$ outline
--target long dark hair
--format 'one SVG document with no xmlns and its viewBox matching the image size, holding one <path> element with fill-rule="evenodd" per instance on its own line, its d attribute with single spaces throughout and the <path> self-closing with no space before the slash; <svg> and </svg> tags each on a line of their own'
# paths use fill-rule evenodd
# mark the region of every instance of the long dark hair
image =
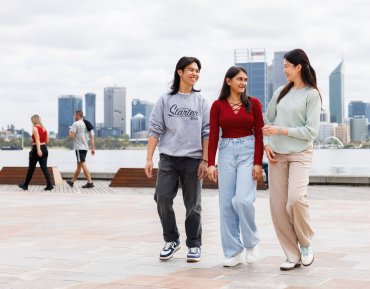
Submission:
<svg viewBox="0 0 370 289">
<path fill-rule="evenodd" d="M 173 95 L 177 93 L 178 93 L 180 86 L 180 77 L 177 71 L 180 70 L 184 71 L 185 67 L 195 62 L 200 70 L 201 70 L 201 64 L 199 60 L 195 57 L 186 57 L 184 56 L 177 62 L 174 74 L 174 77 L 173 82 L 171 86 L 171 90 L 170 94 Z M 199 92 L 201 91 L 199 90 L 195 90 L 197 89 L 192 88 L 192 91 Z"/>
<path fill-rule="evenodd" d="M 247 75 L 248 75 L 246 70 L 242 67 L 238 66 L 231 66 L 227 71 L 225 75 L 222 88 L 218 99 L 221 100 L 227 100 L 230 94 L 230 87 L 225 80 L 234 78 L 235 76 L 241 72 L 243 72 Z M 246 93 L 246 88 L 243 93 L 241 95 L 241 101 L 245 108 L 248 113 L 251 109 L 251 102 L 250 98 Z"/>
<path fill-rule="evenodd" d="M 322 103 L 322 98 L 317 85 L 316 73 L 314 69 L 311 65 L 307 55 L 302 49 L 295 49 L 288 52 L 284 55 L 284 59 L 285 59 L 290 63 L 296 66 L 300 64 L 302 68 L 301 71 L 301 77 L 304 84 L 309 87 L 316 89 L 319 93 L 321 101 Z M 295 84 L 291 81 L 287 83 L 278 96 L 277 103 L 279 103 L 282 98 L 287 94 L 294 85 Z"/>
</svg>

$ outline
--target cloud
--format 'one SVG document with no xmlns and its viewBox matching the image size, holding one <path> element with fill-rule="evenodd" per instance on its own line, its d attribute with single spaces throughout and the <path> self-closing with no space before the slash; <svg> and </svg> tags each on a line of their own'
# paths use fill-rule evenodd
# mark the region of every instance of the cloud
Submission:
<svg viewBox="0 0 370 289">
<path fill-rule="evenodd" d="M 18 127 L 29 127 L 29 116 L 38 111 L 50 129 L 57 130 L 57 96 L 64 94 L 82 95 L 87 92 L 97 92 L 97 121 L 103 121 L 103 87 L 115 85 L 127 87 L 128 107 L 130 113 L 130 99 L 137 98 L 155 101 L 157 97 L 168 89 L 177 60 L 184 55 L 198 56 L 203 65 L 198 87 L 202 88 L 203 94 L 212 99 L 218 94 L 224 73 L 233 63 L 233 53 L 235 48 L 265 47 L 270 63 L 274 51 L 288 50 L 299 47 L 306 50 L 317 72 L 318 80 L 324 99 L 324 105 L 328 105 L 328 77 L 344 55 L 346 67 L 345 86 L 348 100 L 361 100 L 370 101 L 369 73 L 370 59 L 367 55 L 369 50 L 369 22 L 367 14 L 370 7 L 367 1 L 355 0 L 350 2 L 340 1 L 271 0 L 265 1 L 245 1 L 197 0 L 181 1 L 163 0 L 153 1 L 149 0 L 135 1 L 122 0 L 58 1 L 37 0 L 31 1 L 1 1 L 0 12 L 0 127 L 13 122 Z"/>
</svg>

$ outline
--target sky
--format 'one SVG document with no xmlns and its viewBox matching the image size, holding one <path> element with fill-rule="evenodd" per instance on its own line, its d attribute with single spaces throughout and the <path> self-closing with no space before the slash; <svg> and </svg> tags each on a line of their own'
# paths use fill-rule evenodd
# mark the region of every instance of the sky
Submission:
<svg viewBox="0 0 370 289">
<path fill-rule="evenodd" d="M 234 0 L 99 0 L 0 0 L 0 129 L 12 123 L 17 127 L 31 131 L 30 117 L 34 114 L 40 114 L 45 126 L 51 131 L 57 131 L 58 119 L 58 96 L 68 94 L 83 96 L 87 92 L 97 93 L 97 122 L 103 122 L 103 89 L 109 86 L 123 86 L 127 88 L 127 118 L 131 117 L 131 99 L 138 98 L 155 102 L 158 97 L 169 89 L 177 60 L 183 56 L 197 56 L 203 65 L 197 86 L 211 102 L 218 95 L 226 70 L 234 64 L 234 49 L 253 48 L 266 48 L 268 63 L 272 61 L 274 51 L 285 51 L 297 48 L 305 49 L 317 74 L 318 85 L 322 94 L 324 109 L 329 107 L 328 96 L 329 74 L 344 58 L 345 68 L 345 91 L 346 103 L 352 100 L 370 101 L 370 1 L 360 0 L 328 0 L 324 1 L 310 0 L 262 0 L 256 1 Z"/>
</svg>

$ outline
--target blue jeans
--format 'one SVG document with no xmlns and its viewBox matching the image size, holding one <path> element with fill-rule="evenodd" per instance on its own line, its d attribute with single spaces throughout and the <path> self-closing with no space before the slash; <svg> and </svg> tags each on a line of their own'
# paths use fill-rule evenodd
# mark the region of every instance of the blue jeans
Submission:
<svg viewBox="0 0 370 289">
<path fill-rule="evenodd" d="M 256 197 L 256 182 L 252 177 L 252 172 L 254 164 L 254 154 L 255 140 L 254 135 L 240 138 L 223 138 L 220 143 L 218 157 L 218 176 L 219 190 L 221 235 L 222 245 L 225 257 L 229 258 L 238 254 L 245 248 L 253 248 L 259 241 L 258 233 L 255 221 L 255 211 L 254 204 Z"/>
</svg>

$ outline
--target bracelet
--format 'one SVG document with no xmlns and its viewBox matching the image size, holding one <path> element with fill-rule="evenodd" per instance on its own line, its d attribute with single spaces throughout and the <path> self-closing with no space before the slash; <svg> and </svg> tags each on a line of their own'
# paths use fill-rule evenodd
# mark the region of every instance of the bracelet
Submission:
<svg viewBox="0 0 370 289">
<path fill-rule="evenodd" d="M 204 159 L 201 160 L 208 163 L 208 160 Z"/>
<path fill-rule="evenodd" d="M 283 134 L 283 130 L 282 127 L 278 127 L 278 134 L 282 135 Z"/>
</svg>

